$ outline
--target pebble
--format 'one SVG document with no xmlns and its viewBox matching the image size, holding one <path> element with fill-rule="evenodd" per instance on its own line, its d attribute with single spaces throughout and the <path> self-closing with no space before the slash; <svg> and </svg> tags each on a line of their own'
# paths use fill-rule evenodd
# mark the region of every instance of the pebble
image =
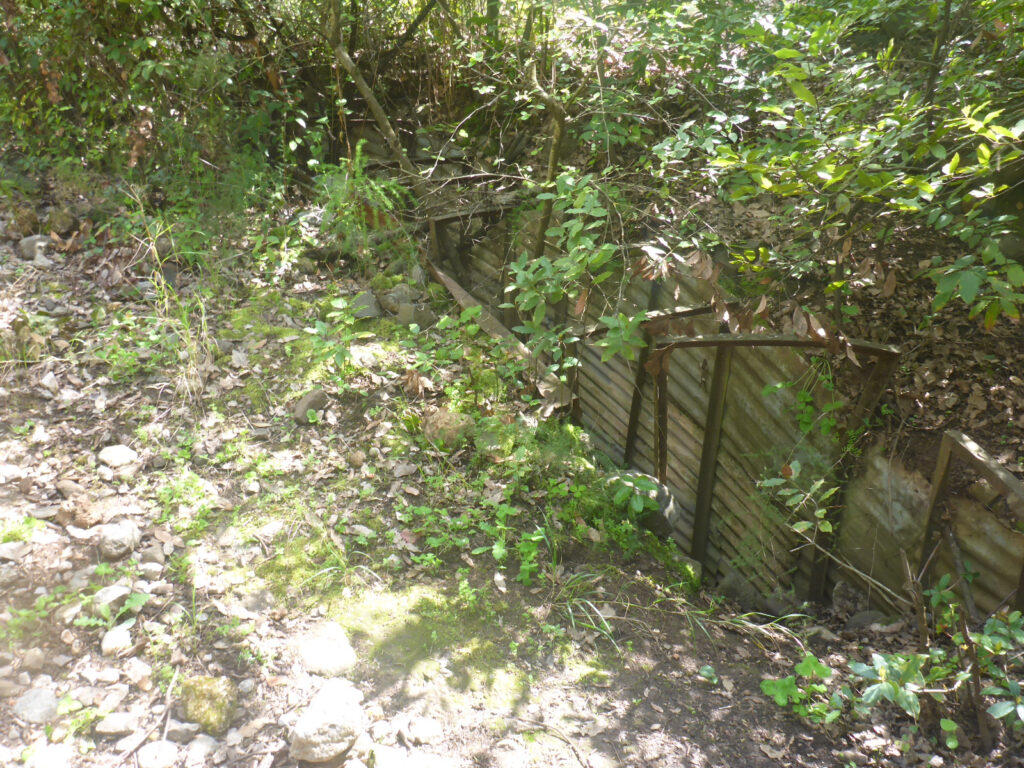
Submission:
<svg viewBox="0 0 1024 768">
<path fill-rule="evenodd" d="M 292 416 L 298 425 L 309 425 L 312 423 L 309 418 L 309 412 L 318 412 L 327 406 L 329 399 L 325 391 L 321 389 L 314 389 L 300 398 L 293 408 Z"/>
<path fill-rule="evenodd" d="M 131 593 L 131 590 L 125 585 L 115 584 L 102 588 L 93 595 L 92 613 L 97 616 L 105 615 L 114 616 Z"/>
<path fill-rule="evenodd" d="M 129 628 L 123 625 L 120 625 L 108 631 L 104 635 L 101 641 L 101 651 L 104 656 L 110 656 L 118 654 L 129 649 L 133 646 L 133 642 Z"/>
<path fill-rule="evenodd" d="M 139 724 L 139 717 L 135 714 L 124 712 L 114 712 L 99 720 L 95 725 L 94 730 L 97 735 L 106 736 L 122 736 L 136 731 Z"/>
<path fill-rule="evenodd" d="M 31 723 L 40 724 L 45 724 L 56 718 L 58 711 L 58 700 L 53 691 L 48 688 L 33 688 L 20 696 L 13 705 L 12 712 L 18 717 Z"/>
<path fill-rule="evenodd" d="M 110 468 L 119 468 L 137 462 L 139 458 L 138 453 L 129 447 L 122 444 L 118 444 L 105 447 L 99 452 L 98 457 L 99 461 Z"/>
<path fill-rule="evenodd" d="M 178 746 L 171 741 L 159 740 L 144 745 L 137 751 L 137 760 L 139 768 L 173 768 L 178 760 Z"/>
<path fill-rule="evenodd" d="M 110 523 L 100 526 L 99 547 L 100 553 L 103 558 L 110 561 L 120 559 L 134 550 L 138 545 L 141 539 L 141 532 L 137 524 L 129 520 L 122 520 Z"/>
<path fill-rule="evenodd" d="M 18 250 L 21 258 L 27 261 L 34 261 L 38 256 L 43 255 L 50 242 L 50 238 L 44 235 L 32 235 L 27 237 L 23 237 L 18 244 Z"/>
<path fill-rule="evenodd" d="M 66 741 L 61 743 L 45 743 L 37 745 L 31 752 L 24 764 L 24 768 L 66 768 L 75 762 L 76 752 L 72 744 Z"/>
<path fill-rule="evenodd" d="M 30 648 L 24 654 L 22 658 L 22 668 L 31 672 L 41 671 L 45 667 L 46 661 L 46 654 L 42 649 L 36 648 Z"/>
<path fill-rule="evenodd" d="M 213 737 L 206 734 L 198 734 L 188 745 L 185 766 L 193 767 L 206 766 L 209 762 L 208 758 L 216 751 L 219 745 L 218 741 Z"/>
<path fill-rule="evenodd" d="M 200 726 L 196 723 L 188 723 L 179 721 L 172 718 L 168 720 L 167 727 L 167 738 L 173 742 L 185 744 L 191 741 L 199 734 Z"/>
<path fill-rule="evenodd" d="M 329 677 L 337 677 L 355 665 L 357 659 L 354 651 L 343 628 L 334 621 L 320 622 L 294 641 L 292 647 L 304 669 L 307 673 Z"/>
<path fill-rule="evenodd" d="M 69 499 L 85 493 L 85 488 L 75 481 L 67 478 L 62 478 L 55 483 L 55 488 L 64 498 Z"/>
</svg>

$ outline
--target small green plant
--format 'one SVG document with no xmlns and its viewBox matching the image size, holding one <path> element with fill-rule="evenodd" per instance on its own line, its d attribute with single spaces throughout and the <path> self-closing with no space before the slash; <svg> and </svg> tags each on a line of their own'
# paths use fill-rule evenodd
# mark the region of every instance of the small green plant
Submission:
<svg viewBox="0 0 1024 768">
<path fill-rule="evenodd" d="M 6 622 L 0 623 L 0 639 L 12 643 L 40 632 L 50 612 L 63 598 L 67 588 L 61 586 L 54 588 L 51 592 L 37 597 L 30 608 L 19 608 L 12 606 L 8 609 L 10 617 Z"/>
<path fill-rule="evenodd" d="M 838 719 L 843 711 L 846 694 L 844 690 L 829 690 L 827 683 L 833 675 L 833 670 L 817 658 L 814 654 L 806 652 L 802 661 L 793 670 L 797 673 L 780 679 L 762 680 L 761 691 L 770 696 L 781 706 L 791 705 L 793 712 L 816 723 L 829 724 Z"/>
<path fill-rule="evenodd" d="M 357 322 L 349 300 L 344 297 L 337 297 L 330 301 L 331 310 L 327 314 L 326 321 L 318 320 L 312 326 L 304 330 L 313 336 L 314 349 L 321 360 L 329 360 L 333 362 L 339 382 L 343 384 L 346 378 L 351 371 L 348 366 L 352 356 L 351 349 L 353 342 L 374 337 L 373 333 L 355 330 Z"/>
<path fill-rule="evenodd" d="M 101 604 L 95 607 L 96 616 L 79 616 L 74 621 L 75 626 L 109 629 L 116 625 L 123 615 L 135 614 L 150 600 L 150 595 L 143 593 L 132 593 L 126 599 L 124 603 L 115 613 L 108 604 Z M 136 622 L 132 617 L 127 625 L 130 626 Z"/>
</svg>

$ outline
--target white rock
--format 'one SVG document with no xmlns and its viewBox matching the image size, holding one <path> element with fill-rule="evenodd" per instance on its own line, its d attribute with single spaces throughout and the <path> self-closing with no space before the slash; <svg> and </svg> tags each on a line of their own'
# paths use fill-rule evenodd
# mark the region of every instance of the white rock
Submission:
<svg viewBox="0 0 1024 768">
<path fill-rule="evenodd" d="M 159 740 L 144 745 L 137 751 L 137 761 L 140 768 L 173 768 L 178 761 L 178 746 L 171 741 Z"/>
<path fill-rule="evenodd" d="M 41 386 L 53 395 L 56 395 L 60 387 L 59 383 L 54 373 L 51 371 L 46 373 L 40 381 Z"/>
<path fill-rule="evenodd" d="M 330 677 L 337 677 L 355 665 L 356 655 L 343 628 L 334 621 L 325 621 L 316 625 L 293 641 L 292 648 L 307 673 Z"/>
<path fill-rule="evenodd" d="M 296 721 L 290 732 L 290 755 L 293 759 L 314 762 L 325 762 L 348 750 L 359 734 L 365 730 L 368 720 L 361 706 L 362 694 L 348 681 L 337 677 L 327 680 Z"/>
<path fill-rule="evenodd" d="M 443 726 L 439 721 L 429 717 L 413 716 L 399 728 L 399 735 L 408 746 L 416 746 L 437 743 L 443 738 Z"/>
<path fill-rule="evenodd" d="M 217 739 L 206 734 L 198 734 L 189 744 L 187 751 L 185 764 L 190 768 L 197 768 L 208 764 L 208 757 L 216 751 L 219 745 Z"/>
<path fill-rule="evenodd" d="M 24 542 L 13 541 L 0 543 L 0 560 L 8 560 L 14 562 L 18 562 L 31 550 L 31 546 Z"/>
<path fill-rule="evenodd" d="M 21 239 L 18 245 L 18 249 L 22 259 L 27 260 L 34 260 L 45 252 L 50 242 L 50 238 L 44 235 L 32 235 Z"/>
<path fill-rule="evenodd" d="M 93 597 L 92 608 L 92 613 L 97 616 L 105 614 L 113 617 L 124 603 L 127 598 L 132 592 L 126 585 L 114 584 L 103 588 L 96 592 Z"/>
<path fill-rule="evenodd" d="M 122 624 L 106 632 L 101 641 L 101 651 L 104 656 L 109 656 L 118 654 L 131 648 L 133 645 L 130 629 L 126 626 Z"/>
<path fill-rule="evenodd" d="M 129 447 L 122 444 L 118 444 L 105 447 L 99 452 L 98 457 L 99 461 L 112 468 L 117 468 L 137 462 L 139 458 L 138 453 Z"/>
<path fill-rule="evenodd" d="M 139 724 L 139 718 L 137 715 L 125 712 L 114 712 L 99 720 L 95 725 L 94 729 L 96 734 L 103 736 L 122 736 L 136 731 Z"/>
<path fill-rule="evenodd" d="M 58 711 L 58 700 L 53 691 L 47 688 L 33 688 L 22 695 L 16 700 L 12 708 L 13 713 L 19 718 L 35 724 L 45 724 L 56 718 Z"/>
<path fill-rule="evenodd" d="M 39 744 L 31 753 L 24 763 L 24 768 L 65 768 L 75 763 L 76 752 L 70 740 L 61 743 L 49 744 Z"/>
<path fill-rule="evenodd" d="M 107 560 L 117 560 L 132 552 L 138 545 L 141 539 L 141 532 L 138 526 L 132 520 L 122 520 L 110 523 L 100 526 L 99 541 L 99 548 L 101 556 Z"/>
</svg>

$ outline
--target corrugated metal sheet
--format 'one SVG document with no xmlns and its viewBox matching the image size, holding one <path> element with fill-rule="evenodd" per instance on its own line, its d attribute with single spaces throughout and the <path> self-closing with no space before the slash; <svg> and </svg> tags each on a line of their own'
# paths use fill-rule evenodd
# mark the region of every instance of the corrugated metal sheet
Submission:
<svg viewBox="0 0 1024 768">
<path fill-rule="evenodd" d="M 713 500 L 707 571 L 716 574 L 734 568 L 765 594 L 780 586 L 802 591 L 810 582 L 811 551 L 790 530 L 791 523 L 763 494 L 757 481 L 779 474 L 782 465 L 797 458 L 806 469 L 803 477 L 824 476 L 839 454 L 839 444 L 815 431 L 804 435 L 795 419 L 799 384 L 769 395 L 761 394 L 767 384 L 813 381 L 806 356 L 784 348 L 739 348 L 734 351 L 726 399 Z M 869 586 L 873 579 L 900 593 L 904 579 L 899 549 L 907 549 L 912 564 L 918 563 L 929 487 L 926 481 L 876 450 L 865 458 L 860 475 L 848 485 L 835 553 L 849 565 L 842 577 Z M 715 349 L 675 349 L 668 370 L 667 484 L 678 501 L 679 517 L 673 521 L 677 540 L 688 550 L 692 539 L 698 477 Z M 602 362 L 600 347 L 580 344 L 577 392 L 583 421 L 595 447 L 617 463 L 623 462 L 637 363 L 618 356 Z M 1002 603 L 1015 587 L 1024 555 L 1024 534 L 1008 529 L 996 516 L 970 501 L 951 502 L 952 517 L 964 558 L 983 574 L 972 585 L 979 608 L 987 611 Z M 511 316 L 497 307 L 509 299 L 505 292 L 508 264 L 529 247 L 534 214 L 518 216 L 514 231 L 505 220 L 489 227 L 466 257 L 452 264 L 464 287 L 508 324 Z M 708 288 L 698 280 L 659 284 L 635 278 L 621 288 L 613 277 L 603 287 L 614 285 L 613 293 L 593 291 L 583 322 L 596 325 L 602 315 L 706 304 Z M 656 475 L 654 388 L 649 375 L 644 382 L 632 464 L 639 471 Z M 935 560 L 936 571 L 953 569 L 945 546 Z M 718 324 L 711 318 L 696 321 L 699 333 L 715 333 Z M 548 312 L 564 319 L 565 306 Z"/>
</svg>

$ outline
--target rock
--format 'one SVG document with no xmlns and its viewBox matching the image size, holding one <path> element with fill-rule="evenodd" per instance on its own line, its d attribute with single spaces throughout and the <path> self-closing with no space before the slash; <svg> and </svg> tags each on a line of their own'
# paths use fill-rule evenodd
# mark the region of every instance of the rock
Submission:
<svg viewBox="0 0 1024 768">
<path fill-rule="evenodd" d="M 316 625 L 293 641 L 292 648 L 306 672 L 327 677 L 337 677 L 356 664 L 356 655 L 343 628 L 334 621 L 326 621 Z"/>
<path fill-rule="evenodd" d="M 74 497 L 85 493 L 85 488 L 73 480 L 66 478 L 61 478 L 56 482 L 55 487 L 58 492 L 66 499 L 70 499 Z"/>
<path fill-rule="evenodd" d="M 156 581 L 162 577 L 164 566 L 159 563 L 151 562 L 143 562 L 138 567 L 139 573 L 142 578 L 151 581 Z"/>
<path fill-rule="evenodd" d="M 75 764 L 75 758 L 78 756 L 71 739 L 58 743 L 44 743 L 30 750 L 31 753 L 24 762 L 24 768 L 65 768 Z"/>
<path fill-rule="evenodd" d="M 184 719 L 199 725 L 201 729 L 213 736 L 221 736 L 226 732 L 234 717 L 237 700 L 237 690 L 234 683 L 227 677 L 198 676 L 184 681 L 181 694 L 181 702 Z"/>
<path fill-rule="evenodd" d="M 104 717 L 95 724 L 94 731 L 97 735 L 104 736 L 115 736 L 119 737 L 137 731 L 139 724 L 139 718 L 137 715 L 125 712 L 113 712 Z"/>
<path fill-rule="evenodd" d="M 13 562 L 19 562 L 32 549 L 28 543 L 16 541 L 0 542 L 0 560 L 7 560 Z"/>
<path fill-rule="evenodd" d="M 139 768 L 173 768 L 178 760 L 178 746 L 169 740 L 159 740 L 143 745 L 136 754 L 136 758 Z"/>
<path fill-rule="evenodd" d="M 30 672 L 37 672 L 45 668 L 47 655 L 41 648 L 31 648 L 24 652 L 22 659 L 22 668 Z"/>
<path fill-rule="evenodd" d="M 360 292 L 353 300 L 351 306 L 353 317 L 357 319 L 376 318 L 380 317 L 382 313 L 381 308 L 376 298 L 372 292 Z"/>
<path fill-rule="evenodd" d="M 423 433 L 428 440 L 447 449 L 452 449 L 456 448 L 469 437 L 474 425 L 473 419 L 468 415 L 450 412 L 443 407 L 424 417 L 423 422 Z"/>
<path fill-rule="evenodd" d="M 141 539 L 141 532 L 137 524 L 129 520 L 121 520 L 101 526 L 99 536 L 99 550 L 101 557 L 105 560 L 111 561 L 120 559 L 132 552 L 138 545 Z"/>
<path fill-rule="evenodd" d="M 48 688 L 33 688 L 20 696 L 15 702 L 12 708 L 14 715 L 23 720 L 36 724 L 47 724 L 56 718 L 58 713 L 58 700 L 53 691 Z"/>
<path fill-rule="evenodd" d="M 420 298 L 420 291 L 414 287 L 410 285 L 402 283 L 397 285 L 388 291 L 379 296 L 380 304 L 384 309 L 393 314 L 397 314 L 402 304 L 413 304 Z"/>
<path fill-rule="evenodd" d="M 357 469 L 363 466 L 366 462 L 366 454 L 361 450 L 355 449 L 357 450 L 350 451 L 347 456 L 347 460 L 350 466 Z"/>
<path fill-rule="evenodd" d="M 18 695 L 24 690 L 24 686 L 14 681 L 4 679 L 0 679 L 0 698 L 6 699 Z"/>
<path fill-rule="evenodd" d="M 18 246 L 18 251 L 22 259 L 34 262 L 37 257 L 43 256 L 50 243 L 50 237 L 43 235 L 31 235 L 20 240 Z"/>
<path fill-rule="evenodd" d="M 40 380 L 40 385 L 52 395 L 55 395 L 59 392 L 60 384 L 56 376 L 52 371 L 48 371 Z"/>
<path fill-rule="evenodd" d="M 326 681 L 295 722 L 289 733 L 290 755 L 292 759 L 314 762 L 325 762 L 347 751 L 367 726 L 367 718 L 361 706 L 362 694 L 349 681 L 339 678 L 331 678 Z"/>
<path fill-rule="evenodd" d="M 166 556 L 161 545 L 155 544 L 140 551 L 139 556 L 140 563 L 154 563 L 162 565 L 165 563 Z"/>
<path fill-rule="evenodd" d="M 189 744 L 186 755 L 186 766 L 198 768 L 210 765 L 209 757 L 216 751 L 219 745 L 218 741 L 214 738 L 206 734 L 200 734 L 193 739 Z"/>
<path fill-rule="evenodd" d="M 82 603 L 76 600 L 65 605 L 56 610 L 53 615 L 56 622 L 66 626 L 71 625 L 74 620 L 78 616 L 82 609 Z"/>
<path fill-rule="evenodd" d="M 420 716 L 413 716 L 399 728 L 398 735 L 406 745 L 412 747 L 433 744 L 443 740 L 443 727 L 440 722 L 432 718 Z"/>
<path fill-rule="evenodd" d="M 129 627 L 123 624 L 107 631 L 103 636 L 101 643 L 101 652 L 103 656 L 110 656 L 117 655 L 130 649 L 134 646 Z"/>
<path fill-rule="evenodd" d="M 886 614 L 876 610 L 864 610 L 854 614 L 849 618 L 844 627 L 845 631 L 853 631 L 865 629 L 875 624 L 884 624 L 887 620 Z"/>
<path fill-rule="evenodd" d="M 167 727 L 166 738 L 177 743 L 187 743 L 193 740 L 199 734 L 200 726 L 196 723 L 187 723 L 181 722 L 172 718 L 168 720 Z"/>
<path fill-rule="evenodd" d="M 409 303 L 403 303 L 398 306 L 396 313 L 396 322 L 401 325 L 409 325 L 414 323 L 421 328 L 427 328 L 437 322 L 437 316 L 428 306 Z"/>
<path fill-rule="evenodd" d="M 67 208 L 54 208 L 50 213 L 45 222 L 45 230 L 55 232 L 59 235 L 66 236 L 75 230 L 77 222 L 73 214 Z"/>
<path fill-rule="evenodd" d="M 139 459 L 138 453 L 129 447 L 121 444 L 104 447 L 99 453 L 98 456 L 99 461 L 112 469 L 116 469 L 131 464 L 136 463 Z"/>
<path fill-rule="evenodd" d="M 329 399 L 325 391 L 321 389 L 315 389 L 302 396 L 295 405 L 292 412 L 293 417 L 297 424 L 302 425 L 309 425 L 314 422 L 309 417 L 311 411 L 317 413 L 327 406 Z"/>
<path fill-rule="evenodd" d="M 89 585 L 91 577 L 95 573 L 96 566 L 87 566 L 71 573 L 68 582 L 69 589 L 75 592 L 81 591 Z"/>
<path fill-rule="evenodd" d="M 132 657 L 126 661 L 122 668 L 126 679 L 143 691 L 147 692 L 152 689 L 152 679 L 151 681 L 152 670 L 151 666 L 137 657 Z"/>
<path fill-rule="evenodd" d="M 114 584 L 101 589 L 93 595 L 92 612 L 94 616 L 107 617 L 114 617 L 131 593 L 130 587 L 119 584 Z"/>
</svg>

